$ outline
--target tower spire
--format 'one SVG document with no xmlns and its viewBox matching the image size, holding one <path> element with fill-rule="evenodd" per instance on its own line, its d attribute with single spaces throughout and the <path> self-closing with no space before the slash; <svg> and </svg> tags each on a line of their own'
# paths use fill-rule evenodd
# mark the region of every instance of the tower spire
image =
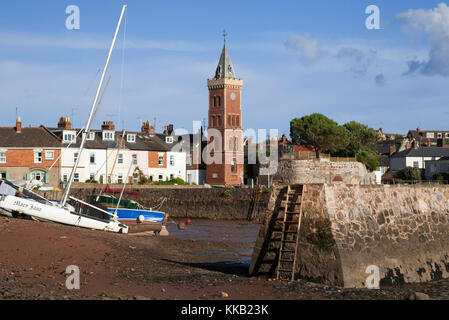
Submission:
<svg viewBox="0 0 449 320">
<path fill-rule="evenodd" d="M 215 77 L 213 78 L 218 79 L 229 78 L 234 79 L 236 78 L 234 70 L 230 56 L 227 49 L 226 42 L 226 37 L 227 35 L 225 30 L 223 34 L 224 40 L 224 44 L 218 65 L 216 70 Z"/>
<path fill-rule="evenodd" d="M 224 44 L 226 44 L 226 38 L 228 35 L 226 32 L 225 28 L 223 31 L 223 35 L 222 33 L 224 40 Z"/>
</svg>

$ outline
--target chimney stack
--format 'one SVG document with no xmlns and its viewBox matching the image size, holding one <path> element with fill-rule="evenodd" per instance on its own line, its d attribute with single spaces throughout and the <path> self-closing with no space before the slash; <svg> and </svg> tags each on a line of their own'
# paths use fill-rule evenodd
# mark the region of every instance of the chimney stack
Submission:
<svg viewBox="0 0 449 320">
<path fill-rule="evenodd" d="M 143 123 L 141 130 L 142 133 L 145 133 L 150 135 L 154 135 L 154 127 L 152 126 L 150 121 L 147 121 Z"/>
<path fill-rule="evenodd" d="M 172 134 L 174 130 L 173 128 L 173 124 L 169 124 L 169 125 L 164 127 L 164 131 L 163 134 L 166 135 L 170 135 Z"/>
<path fill-rule="evenodd" d="M 20 116 L 19 116 L 16 121 L 16 131 L 17 133 L 21 133 L 22 126 L 22 122 Z"/>
<path fill-rule="evenodd" d="M 58 127 L 59 129 L 70 130 L 72 129 L 70 119 L 69 117 L 61 117 L 58 123 Z"/>
<path fill-rule="evenodd" d="M 103 122 L 102 127 L 101 126 L 102 131 L 108 130 L 109 131 L 115 131 L 115 126 L 113 122 L 114 121 L 107 120 Z"/>
</svg>

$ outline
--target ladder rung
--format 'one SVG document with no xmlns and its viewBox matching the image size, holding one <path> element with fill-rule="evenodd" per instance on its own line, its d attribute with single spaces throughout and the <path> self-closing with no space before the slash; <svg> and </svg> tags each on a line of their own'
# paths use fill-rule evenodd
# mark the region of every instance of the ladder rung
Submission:
<svg viewBox="0 0 449 320">
<path fill-rule="evenodd" d="M 288 243 L 296 243 L 296 240 L 284 240 L 281 242 Z"/>
<path fill-rule="evenodd" d="M 295 252 L 295 250 L 281 250 L 281 253 L 286 252 Z"/>
<path fill-rule="evenodd" d="M 298 215 L 301 213 L 299 212 L 292 212 L 288 211 L 284 213 L 289 214 L 294 214 Z"/>
<path fill-rule="evenodd" d="M 296 232 L 298 231 L 283 231 L 283 233 L 294 234 L 298 233 Z"/>
<path fill-rule="evenodd" d="M 286 221 L 283 223 L 288 224 L 297 224 L 300 222 L 296 221 Z"/>
<path fill-rule="evenodd" d="M 278 261 L 283 262 L 288 262 L 293 263 L 294 261 L 293 260 L 281 259 Z"/>
<path fill-rule="evenodd" d="M 292 270 L 290 269 L 278 269 L 279 272 L 292 272 Z"/>
</svg>

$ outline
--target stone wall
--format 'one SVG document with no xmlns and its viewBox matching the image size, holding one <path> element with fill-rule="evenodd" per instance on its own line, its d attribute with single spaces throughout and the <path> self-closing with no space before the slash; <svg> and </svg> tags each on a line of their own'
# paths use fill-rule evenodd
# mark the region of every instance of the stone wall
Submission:
<svg viewBox="0 0 449 320">
<path fill-rule="evenodd" d="M 272 180 L 274 183 L 289 184 L 303 184 L 324 183 L 343 182 L 347 184 L 375 184 L 375 174 L 368 172 L 364 164 L 357 162 L 334 162 L 327 159 L 316 159 L 314 160 L 280 160 L 278 164 L 278 169 Z"/>
<path fill-rule="evenodd" d="M 213 188 L 209 189 L 198 187 L 134 187 L 134 186 L 129 189 L 140 191 L 140 196 L 124 195 L 126 199 L 134 200 L 146 207 L 153 208 L 164 201 L 160 210 L 168 213 L 173 218 L 188 218 L 222 220 L 246 220 L 253 193 L 253 189 L 241 188 L 230 189 L 227 191 L 223 188 Z M 104 190 L 103 186 L 94 187 L 95 185 L 90 184 L 80 188 L 75 186 L 72 190 L 71 195 L 81 200 L 86 201 L 91 194 L 98 194 Z M 258 211 L 255 216 L 254 222 L 258 224 L 262 222 L 270 194 L 269 191 L 265 191 L 262 195 Z M 62 195 L 61 192 L 44 192 L 43 195 L 50 199 L 60 200 Z M 121 185 L 116 187 L 110 187 L 120 189 Z"/>
<path fill-rule="evenodd" d="M 377 266 L 380 271 L 380 286 L 442 279 L 449 276 L 449 186 L 358 185 L 340 184 L 316 184 L 306 186 L 303 203 L 303 217 L 301 225 L 296 277 L 318 282 L 347 287 L 365 287 L 369 274 L 365 273 L 368 266 Z M 263 226 L 256 243 L 250 269 L 250 274 L 266 274 L 273 277 L 277 262 L 277 255 L 279 244 L 273 231 L 282 222 L 276 222 L 275 218 L 282 217 L 283 212 L 278 209 L 280 197 L 287 187 L 277 185 L 272 192 Z"/>
</svg>

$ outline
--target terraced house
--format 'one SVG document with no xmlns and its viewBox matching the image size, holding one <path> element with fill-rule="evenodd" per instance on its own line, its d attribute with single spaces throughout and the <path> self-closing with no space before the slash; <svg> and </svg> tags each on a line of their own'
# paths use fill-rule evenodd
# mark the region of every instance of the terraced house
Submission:
<svg viewBox="0 0 449 320">
<path fill-rule="evenodd" d="M 48 129 L 44 126 L 36 127 L 22 127 L 22 122 L 20 116 L 16 122 L 16 127 L 0 127 L 0 177 L 12 180 L 28 180 L 32 179 L 40 181 L 47 185 L 56 186 L 59 184 L 59 180 L 61 165 L 59 157 L 62 145 L 62 141 Z"/>
<path fill-rule="evenodd" d="M 138 183 L 137 171 L 147 177 L 150 182 L 157 181 L 164 181 L 176 178 L 186 179 L 186 153 L 172 150 L 177 144 L 176 138 L 168 133 L 156 134 L 149 120 L 143 124 L 140 132 L 116 131 L 113 121 L 104 121 L 100 130 L 91 130 L 88 135 L 85 146 L 74 178 L 75 182 L 95 181 L 101 183 Z M 57 128 L 50 129 L 55 135 L 61 139 L 63 146 L 61 161 L 61 182 L 67 182 L 76 160 L 79 155 L 79 148 L 82 138 L 79 129 L 72 129 L 69 117 L 61 117 Z"/>
</svg>

